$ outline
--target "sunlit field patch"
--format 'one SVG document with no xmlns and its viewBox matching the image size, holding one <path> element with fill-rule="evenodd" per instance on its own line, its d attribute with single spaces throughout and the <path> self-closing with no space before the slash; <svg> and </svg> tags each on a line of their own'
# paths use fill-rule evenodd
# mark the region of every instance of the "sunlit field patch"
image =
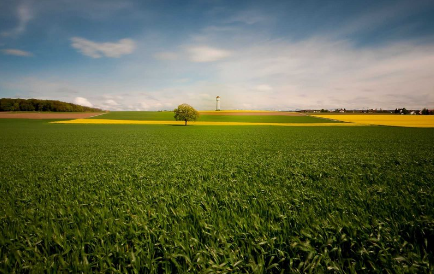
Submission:
<svg viewBox="0 0 434 274">
<path fill-rule="evenodd" d="M 394 126 L 409 127 L 413 127 L 434 128 L 434 116 L 410 115 L 313 115 L 311 116 L 341 121 L 345 122 L 362 124 L 367 125 L 377 125 Z"/>
<path fill-rule="evenodd" d="M 203 125 L 226 126 L 277 126 L 361 126 L 363 124 L 351 123 L 259 123 L 237 122 L 207 122 L 198 121 L 194 122 L 189 122 L 189 125 Z M 74 119 L 76 120 L 60 121 L 56 121 L 51 123 L 64 124 L 126 124 L 149 125 L 184 125 L 184 121 L 162 121 L 126 120 L 99 119 Z"/>
</svg>

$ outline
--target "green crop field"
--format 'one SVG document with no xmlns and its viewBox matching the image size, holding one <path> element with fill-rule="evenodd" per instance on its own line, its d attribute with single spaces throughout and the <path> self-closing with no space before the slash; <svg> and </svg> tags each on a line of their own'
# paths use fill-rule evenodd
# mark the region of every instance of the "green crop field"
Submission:
<svg viewBox="0 0 434 274">
<path fill-rule="evenodd" d="M 302 127 L 123 125 L 94 125 L 50 124 L 45 120 L 16 120 L 0 119 L 0 273 L 74 272 L 199 273 L 307 273 L 432 273 L 434 268 L 434 129 L 387 127 Z M 116 119 L 117 113 L 112 112 L 100 118 Z M 284 117 L 289 119 L 313 117 Z"/>
<path fill-rule="evenodd" d="M 201 115 L 199 121 L 220 122 L 240 122 L 263 123 L 327 123 L 334 122 L 338 123 L 338 121 L 334 121 L 308 116 L 266 116 L 254 115 L 242 116 L 220 115 Z M 126 120 L 147 120 L 170 121 L 174 121 L 174 113 L 167 111 L 162 112 L 152 111 L 115 111 L 90 118 L 93 119 L 103 119 Z"/>
<path fill-rule="evenodd" d="M 154 111 L 113 111 L 107 113 L 103 115 L 92 117 L 92 119 L 107 119 L 132 120 L 174 120 L 174 113 L 170 111 L 160 111 L 162 112 Z"/>
</svg>

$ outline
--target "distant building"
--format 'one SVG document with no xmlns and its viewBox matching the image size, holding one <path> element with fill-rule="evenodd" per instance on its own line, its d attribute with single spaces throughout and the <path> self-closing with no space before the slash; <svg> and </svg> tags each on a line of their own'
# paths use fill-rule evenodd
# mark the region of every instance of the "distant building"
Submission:
<svg viewBox="0 0 434 274">
<path fill-rule="evenodd" d="M 221 110 L 220 107 L 220 96 L 217 96 L 216 99 L 216 111 L 220 111 Z"/>
</svg>

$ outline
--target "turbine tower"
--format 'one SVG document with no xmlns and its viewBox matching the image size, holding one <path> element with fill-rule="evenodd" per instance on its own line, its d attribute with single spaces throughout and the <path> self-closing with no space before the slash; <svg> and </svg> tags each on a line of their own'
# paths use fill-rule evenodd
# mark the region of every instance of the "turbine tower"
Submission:
<svg viewBox="0 0 434 274">
<path fill-rule="evenodd" d="M 216 99 L 216 111 L 220 111 L 220 96 L 217 96 Z"/>
</svg>

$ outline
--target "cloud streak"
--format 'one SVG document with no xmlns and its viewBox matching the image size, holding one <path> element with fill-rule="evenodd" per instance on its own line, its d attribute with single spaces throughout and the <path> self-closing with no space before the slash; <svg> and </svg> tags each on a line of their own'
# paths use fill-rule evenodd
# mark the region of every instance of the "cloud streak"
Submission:
<svg viewBox="0 0 434 274">
<path fill-rule="evenodd" d="M 29 52 L 17 49 L 4 49 L 2 50 L 3 54 L 7 55 L 11 55 L 23 57 L 28 57 L 33 56 L 33 54 Z"/>
<path fill-rule="evenodd" d="M 27 3 L 23 3 L 17 7 L 16 13 L 18 21 L 18 25 L 14 28 L 8 31 L 2 32 L 2 36 L 16 36 L 22 33 L 26 30 L 27 25 L 30 20 L 33 19 L 34 15 L 32 11 L 32 7 Z"/>
<path fill-rule="evenodd" d="M 118 58 L 124 55 L 130 54 L 135 51 L 136 46 L 135 42 L 131 39 L 122 39 L 117 42 L 111 42 L 99 43 L 79 37 L 72 37 L 71 40 L 71 46 L 76 49 L 81 53 L 86 56 L 93 58 L 99 58 L 103 57 Z"/>
</svg>

